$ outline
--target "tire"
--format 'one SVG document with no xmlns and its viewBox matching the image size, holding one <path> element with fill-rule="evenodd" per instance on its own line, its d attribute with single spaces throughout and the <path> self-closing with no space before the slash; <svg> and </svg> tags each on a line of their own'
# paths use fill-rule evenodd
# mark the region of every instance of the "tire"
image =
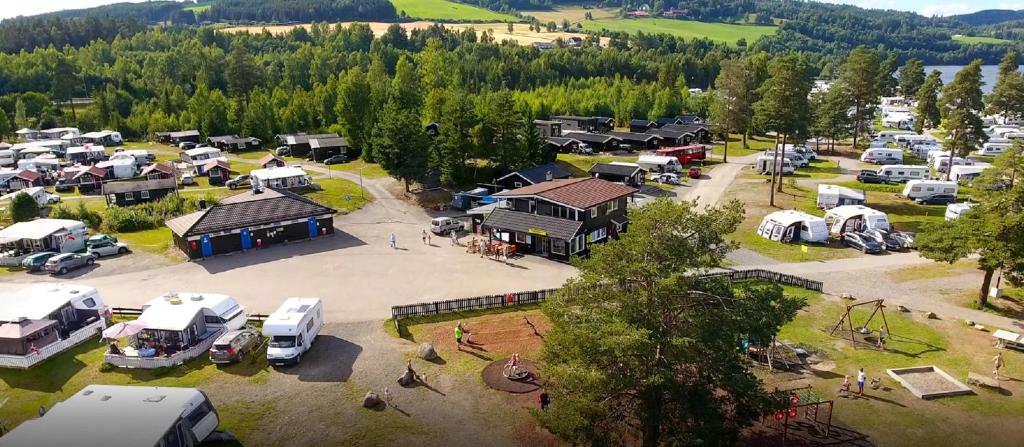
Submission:
<svg viewBox="0 0 1024 447">
<path fill-rule="evenodd" d="M 125 247 L 120 247 L 117 253 L 122 255 L 128 252 L 128 249 Z"/>
<path fill-rule="evenodd" d="M 244 361 L 245 355 L 244 351 L 239 351 L 237 358 L 238 359 L 238 363 L 240 363 Z"/>
<path fill-rule="evenodd" d="M 63 267 L 62 267 L 57 271 L 58 275 L 63 275 L 67 273 L 68 272 L 67 268 Z"/>
<path fill-rule="evenodd" d="M 90 258 L 86 260 L 86 266 L 94 264 L 95 260 L 94 258 Z"/>
<path fill-rule="evenodd" d="M 296 356 L 295 360 L 295 364 L 298 365 L 300 363 L 301 363 L 302 354 L 300 353 Z"/>
</svg>

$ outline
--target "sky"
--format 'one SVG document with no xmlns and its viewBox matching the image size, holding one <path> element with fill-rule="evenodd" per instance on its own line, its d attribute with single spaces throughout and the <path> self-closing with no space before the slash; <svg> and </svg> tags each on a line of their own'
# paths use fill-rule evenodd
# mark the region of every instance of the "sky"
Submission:
<svg viewBox="0 0 1024 447">
<path fill-rule="evenodd" d="M 893 9 L 912 11 L 928 16 L 935 15 L 952 15 L 966 13 L 984 9 L 1024 9 L 1024 0 L 1013 1 L 997 0 L 825 0 L 831 3 L 842 3 L 855 5 L 868 8 Z M 66 9 L 77 9 L 112 3 L 127 1 L 138 2 L 143 0 L 0 0 L 3 6 L 0 10 L 0 18 L 14 17 L 20 15 L 30 15 Z"/>
</svg>

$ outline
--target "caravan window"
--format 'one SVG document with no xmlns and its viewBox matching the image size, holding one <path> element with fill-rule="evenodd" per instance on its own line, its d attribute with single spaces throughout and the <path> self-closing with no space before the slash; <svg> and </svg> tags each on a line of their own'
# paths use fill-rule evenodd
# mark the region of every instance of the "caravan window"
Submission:
<svg viewBox="0 0 1024 447">
<path fill-rule="evenodd" d="M 186 417 L 190 424 L 194 427 L 198 425 L 212 410 L 212 409 L 208 401 L 204 401 L 194 408 Z"/>
<path fill-rule="evenodd" d="M 205 322 L 209 324 L 219 324 L 222 322 L 220 318 L 220 317 L 213 315 L 206 315 L 205 318 Z"/>
<path fill-rule="evenodd" d="M 312 330 L 315 322 L 314 319 L 310 319 L 308 323 L 307 322 L 306 331 L 308 332 Z"/>
<path fill-rule="evenodd" d="M 270 341 L 269 346 L 276 348 L 290 348 L 295 347 L 296 337 L 294 336 L 273 336 Z"/>
<path fill-rule="evenodd" d="M 161 441 L 158 445 L 161 447 L 185 447 L 183 428 L 181 423 L 178 423 L 171 427 L 168 431 L 161 440 Z"/>
<path fill-rule="evenodd" d="M 83 299 L 83 303 L 87 308 L 92 308 L 96 306 L 96 301 L 92 298 L 88 298 L 84 300 Z"/>
<path fill-rule="evenodd" d="M 919 186 L 915 186 L 910 189 L 915 192 L 919 192 L 921 191 L 921 187 Z"/>
<path fill-rule="evenodd" d="M 953 188 L 944 188 L 943 191 L 945 193 L 954 193 L 955 191 L 955 189 Z"/>
</svg>

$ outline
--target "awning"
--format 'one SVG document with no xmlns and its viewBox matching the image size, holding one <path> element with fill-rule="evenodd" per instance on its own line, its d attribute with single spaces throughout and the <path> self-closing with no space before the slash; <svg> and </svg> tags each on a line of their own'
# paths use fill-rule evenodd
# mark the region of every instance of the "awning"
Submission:
<svg viewBox="0 0 1024 447">
<path fill-rule="evenodd" d="M 135 320 L 133 321 L 115 323 L 104 330 L 102 334 L 103 338 L 114 339 L 128 337 L 137 334 L 146 328 L 146 323 L 139 320 Z"/>
</svg>

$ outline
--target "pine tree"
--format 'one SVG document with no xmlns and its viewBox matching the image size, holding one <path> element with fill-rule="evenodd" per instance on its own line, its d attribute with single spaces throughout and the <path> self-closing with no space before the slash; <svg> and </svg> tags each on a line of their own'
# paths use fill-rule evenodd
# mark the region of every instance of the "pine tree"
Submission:
<svg viewBox="0 0 1024 447">
<path fill-rule="evenodd" d="M 948 84 L 943 88 L 940 100 L 940 108 L 943 116 L 942 127 L 950 133 L 945 143 L 950 152 L 950 157 L 965 156 L 982 145 L 987 139 L 983 122 L 979 113 L 984 107 L 981 88 L 981 60 L 975 60 L 959 71 L 952 82 Z M 950 179 L 951 169 L 947 169 L 946 179 Z"/>
<path fill-rule="evenodd" d="M 897 55 L 893 52 L 890 52 L 887 58 L 881 62 L 879 66 L 877 82 L 879 95 L 884 96 L 893 96 L 899 84 L 895 77 L 898 67 Z"/>
<path fill-rule="evenodd" d="M 15 106 L 15 124 L 19 129 L 31 127 L 31 122 L 27 115 L 26 105 L 23 100 L 19 97 L 16 101 Z"/>
<path fill-rule="evenodd" d="M 250 136 L 258 138 L 262 141 L 271 141 L 276 133 L 276 122 L 275 111 L 271 103 L 270 98 L 266 91 L 260 88 L 256 88 L 250 96 L 244 112 L 243 122 L 241 128 L 241 133 L 246 136 Z"/>
<path fill-rule="evenodd" d="M 430 139 L 423 129 L 417 110 L 405 108 L 396 96 L 387 102 L 380 118 L 373 129 L 371 138 L 375 160 L 392 176 L 403 181 L 406 191 L 410 191 L 410 184 L 422 179 L 427 170 L 427 158 Z"/>
<path fill-rule="evenodd" d="M 4 138 L 12 133 L 11 122 L 10 124 L 9 118 L 6 111 L 0 108 L 0 140 L 3 140 Z"/>
<path fill-rule="evenodd" d="M 733 132 L 746 133 L 753 118 L 754 84 L 753 72 L 745 59 L 724 60 L 721 64 L 721 70 L 715 81 L 716 90 L 712 94 L 712 102 L 710 110 L 710 119 L 715 132 L 724 136 L 724 142 L 723 163 L 728 161 L 728 154 L 729 134 Z"/>
<path fill-rule="evenodd" d="M 229 94 L 234 97 L 240 97 L 248 95 L 253 88 L 260 83 L 259 69 L 249 52 L 238 39 L 232 45 L 227 62 L 225 74 L 227 82 Z"/>
<path fill-rule="evenodd" d="M 423 102 L 422 86 L 419 75 L 411 59 L 407 55 L 402 55 L 396 65 L 394 78 L 392 81 L 391 94 L 391 98 L 397 101 L 403 108 L 419 110 Z"/>
<path fill-rule="evenodd" d="M 338 83 L 338 97 L 336 112 L 343 134 L 348 140 L 349 144 L 354 148 L 365 151 L 373 126 L 371 108 L 371 90 L 365 73 L 357 67 L 351 69 L 341 77 Z"/>
<path fill-rule="evenodd" d="M 906 99 L 910 99 L 915 95 L 924 82 L 926 74 L 925 74 L 923 61 L 919 59 L 910 59 L 899 69 L 899 85 L 901 93 Z"/>
<path fill-rule="evenodd" d="M 476 153 L 476 148 L 472 133 L 478 122 L 473 105 L 465 91 L 457 90 L 444 90 L 444 99 L 441 109 L 439 135 L 434 143 L 435 148 L 432 162 L 441 176 L 441 181 L 450 184 L 458 183 L 466 179 L 466 167 L 470 157 Z"/>
<path fill-rule="evenodd" d="M 852 124 L 848 110 L 848 96 L 845 85 L 837 82 L 832 85 L 827 92 L 817 94 L 812 97 L 813 108 L 813 133 L 818 136 L 828 138 L 830 152 L 834 152 L 836 140 L 847 136 L 850 132 Z"/>
<path fill-rule="evenodd" d="M 916 108 L 915 131 L 920 134 L 924 128 L 937 128 L 941 123 L 941 111 L 939 107 L 938 95 L 942 89 L 941 73 L 937 70 L 933 70 L 927 77 L 916 93 Z"/>
<path fill-rule="evenodd" d="M 760 128 L 773 131 L 782 136 L 782 147 L 786 145 L 788 137 L 806 137 L 810 120 L 808 98 L 811 87 L 811 82 L 806 64 L 803 59 L 793 52 L 774 58 L 769 67 L 769 77 L 758 91 L 762 99 L 754 104 L 755 120 Z M 780 169 L 774 169 L 779 163 L 779 158 L 782 154 L 782 148 L 777 146 L 774 153 L 773 167 L 771 178 L 772 183 L 770 203 L 774 207 L 776 176 L 780 177 L 777 183 L 780 192 L 782 186 Z"/>
<path fill-rule="evenodd" d="M 858 137 L 867 130 L 867 126 L 874 114 L 880 91 L 879 81 L 881 70 L 877 53 L 864 47 L 857 47 L 850 54 L 841 68 L 839 81 L 846 86 L 849 97 L 848 106 L 854 109 L 853 118 L 854 125 L 853 132 L 853 146 L 857 147 Z"/>
<path fill-rule="evenodd" d="M 1024 75 L 1019 70 L 1018 54 L 1014 51 L 1010 51 L 1003 57 L 998 70 L 998 77 L 992 91 L 986 98 L 987 106 L 986 113 L 994 115 L 1000 115 L 1006 118 L 1019 118 L 1024 117 Z"/>
</svg>

